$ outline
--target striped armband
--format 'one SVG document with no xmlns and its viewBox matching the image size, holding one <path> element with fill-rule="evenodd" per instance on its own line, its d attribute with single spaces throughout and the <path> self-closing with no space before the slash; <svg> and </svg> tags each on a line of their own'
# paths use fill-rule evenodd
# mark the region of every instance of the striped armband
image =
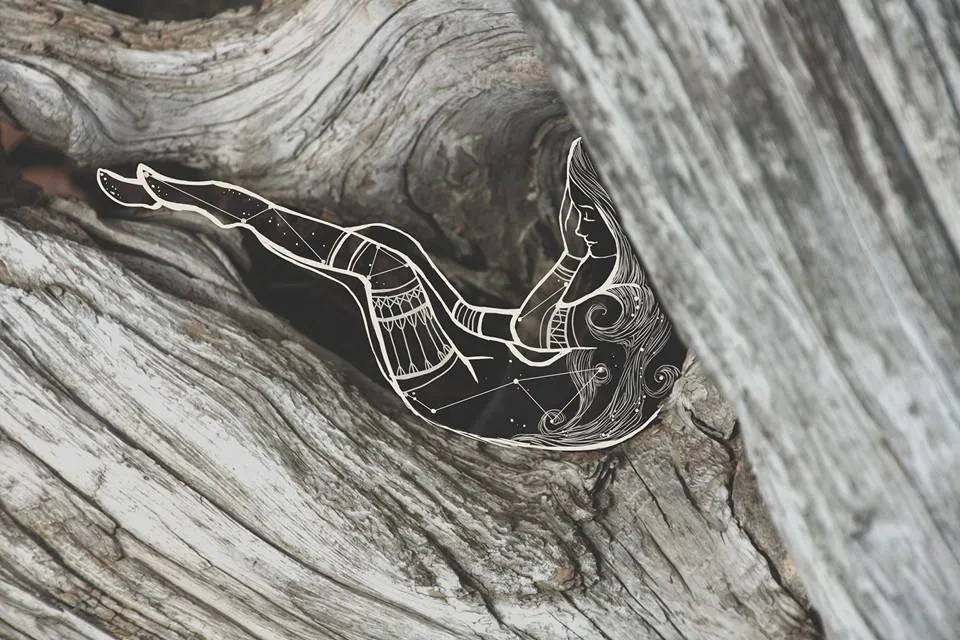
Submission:
<svg viewBox="0 0 960 640">
<path fill-rule="evenodd" d="M 565 281 L 570 281 L 573 277 L 576 271 L 569 269 L 558 263 L 554 270 L 554 274 Z"/>
<path fill-rule="evenodd" d="M 554 275 L 565 282 L 571 281 L 580 265 L 582 260 L 568 254 L 564 254 L 556 264 L 553 270 Z"/>
<path fill-rule="evenodd" d="M 566 349 L 577 345 L 575 339 L 571 339 L 571 335 L 568 331 L 570 312 L 571 307 L 563 306 L 557 306 L 549 320 L 547 335 L 547 348 L 556 349 Z"/>
<path fill-rule="evenodd" d="M 459 299 L 454 305 L 452 312 L 455 321 L 470 332 L 479 333 L 480 326 L 483 316 L 483 312 L 468 305 Z"/>
<path fill-rule="evenodd" d="M 361 235 L 346 230 L 334 243 L 328 256 L 327 260 L 327 264 L 347 270 L 352 270 L 363 251 L 373 244 Z"/>
</svg>

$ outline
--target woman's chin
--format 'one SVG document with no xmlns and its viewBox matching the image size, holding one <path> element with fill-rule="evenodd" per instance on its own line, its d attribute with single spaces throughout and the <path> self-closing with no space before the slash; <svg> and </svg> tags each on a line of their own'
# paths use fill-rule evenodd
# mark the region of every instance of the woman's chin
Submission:
<svg viewBox="0 0 960 640">
<path fill-rule="evenodd" d="M 605 258 L 614 257 L 616 253 L 615 247 L 598 246 L 595 244 L 588 244 L 587 252 L 589 256 L 596 258 Z"/>
</svg>

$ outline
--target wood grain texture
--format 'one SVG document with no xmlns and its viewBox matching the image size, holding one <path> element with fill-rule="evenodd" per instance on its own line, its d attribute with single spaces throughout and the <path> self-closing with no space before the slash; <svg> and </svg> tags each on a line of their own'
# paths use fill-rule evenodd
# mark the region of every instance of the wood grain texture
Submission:
<svg viewBox="0 0 960 640">
<path fill-rule="evenodd" d="M 960 235 L 960 124 L 956 98 L 960 77 L 956 4 L 934 0 L 768 0 L 758 3 L 694 0 L 677 4 L 652 0 L 547 1 L 519 3 L 552 68 L 558 87 L 582 128 L 671 315 L 735 404 L 763 493 L 829 633 L 836 638 L 955 638 L 960 622 L 960 265 L 956 252 Z"/>
<path fill-rule="evenodd" d="M 169 23 L 143 22 L 79 0 L 10 0 L 0 5 L 0 83 L 6 108 L 23 128 L 89 166 L 172 160 L 204 171 L 210 177 L 241 184 L 273 200 L 317 213 L 329 208 L 345 223 L 385 222 L 403 228 L 426 243 L 456 278 L 491 297 L 521 301 L 524 285 L 557 242 L 554 213 L 562 186 L 554 169 L 563 160 L 574 131 L 564 109 L 507 0 L 349 0 L 276 0 L 259 11 L 250 8 L 225 12 L 212 19 Z M 493 210 L 499 212 L 499 224 L 488 224 Z"/>
<path fill-rule="evenodd" d="M 770 534 L 751 479 L 742 466 L 733 413 L 694 362 L 688 362 L 663 423 L 610 452 L 555 456 L 486 446 L 418 423 L 392 397 L 249 302 L 219 252 L 185 232 L 147 221 L 99 219 L 83 205 L 57 199 L 46 209 L 20 209 L 0 227 L 0 637 L 21 638 L 544 638 L 812 638 L 816 632 L 791 585 L 790 566 Z M 157 259 L 131 253 L 131 243 L 150 237 Z"/>
<path fill-rule="evenodd" d="M 485 446 L 417 422 L 392 396 L 258 306 L 240 276 L 251 266 L 235 234 L 162 214 L 100 216 L 83 204 L 55 199 L 38 207 L 13 207 L 0 193 L 0 632 L 0 638 L 60 639 L 509 639 L 807 639 L 819 635 L 790 559 L 774 533 L 745 462 L 733 412 L 694 361 L 689 361 L 659 425 L 608 452 L 557 456 Z M 346 221 L 390 221 L 415 233 L 460 281 L 499 292 L 530 285 L 549 250 L 564 154 L 574 129 L 507 2 L 341 2 L 281 0 L 203 22 L 143 23 L 69 0 L 37 4 L 11 0 L 0 4 L 0 99 L 19 123 L 84 163 L 176 159 L 303 208 L 330 206 Z"/>
</svg>

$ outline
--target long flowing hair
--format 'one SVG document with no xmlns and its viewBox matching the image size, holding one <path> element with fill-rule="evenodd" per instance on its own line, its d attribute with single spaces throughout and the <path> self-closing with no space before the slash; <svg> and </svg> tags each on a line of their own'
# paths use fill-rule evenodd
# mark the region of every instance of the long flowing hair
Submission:
<svg viewBox="0 0 960 640">
<path fill-rule="evenodd" d="M 587 329 L 595 339 L 621 353 L 624 364 L 616 376 L 599 364 L 599 350 L 575 350 L 567 356 L 566 364 L 579 391 L 576 409 L 567 416 L 549 411 L 540 422 L 539 433 L 521 436 L 516 439 L 533 444 L 572 447 L 596 442 L 599 437 L 608 442 L 627 437 L 645 426 L 654 416 L 653 409 L 668 392 L 679 375 L 679 368 L 672 364 L 651 365 L 667 344 L 672 332 L 670 323 L 657 302 L 636 255 L 617 217 L 613 202 L 601 183 L 597 170 L 578 139 L 571 147 L 568 163 L 569 182 L 588 197 L 612 234 L 616 249 L 616 259 L 612 271 L 596 295 L 587 299 Z M 614 390 L 601 393 L 603 386 L 614 384 Z"/>
</svg>

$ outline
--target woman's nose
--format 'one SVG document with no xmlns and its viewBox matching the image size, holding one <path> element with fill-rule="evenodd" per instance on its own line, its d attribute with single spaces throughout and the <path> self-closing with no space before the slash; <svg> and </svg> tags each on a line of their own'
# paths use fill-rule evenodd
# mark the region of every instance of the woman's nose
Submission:
<svg viewBox="0 0 960 640">
<path fill-rule="evenodd" d="M 576 234 L 586 239 L 586 230 L 584 222 L 584 215 L 582 210 L 577 209 L 577 223 L 575 231 Z"/>
</svg>

